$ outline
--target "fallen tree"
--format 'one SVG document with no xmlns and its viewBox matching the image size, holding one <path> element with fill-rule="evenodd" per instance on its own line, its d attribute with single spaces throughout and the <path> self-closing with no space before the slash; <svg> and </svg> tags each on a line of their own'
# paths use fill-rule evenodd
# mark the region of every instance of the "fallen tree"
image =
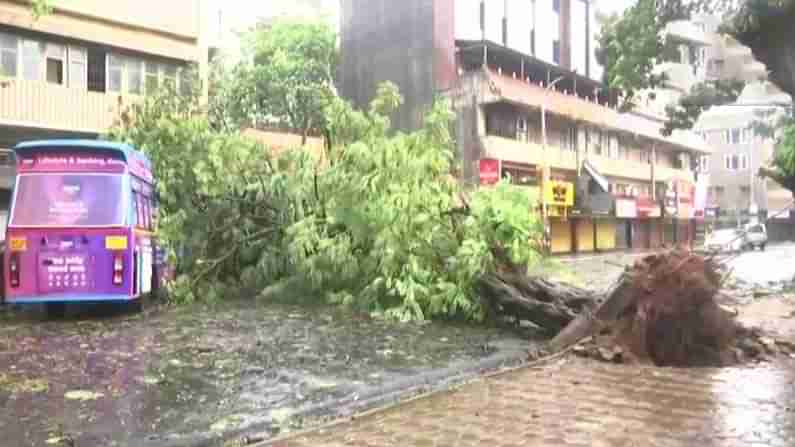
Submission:
<svg viewBox="0 0 795 447">
<path fill-rule="evenodd" d="M 555 335 L 546 346 L 545 354 L 557 353 L 576 346 L 581 352 L 607 360 L 622 358 L 651 363 L 661 366 L 712 366 L 733 364 L 743 360 L 781 351 L 791 351 L 791 344 L 774 341 L 757 330 L 743 328 L 735 319 L 735 314 L 719 305 L 718 298 L 724 276 L 720 265 L 716 260 L 685 251 L 672 251 L 645 257 L 628 267 L 608 291 L 603 295 L 540 278 L 526 277 L 514 265 L 505 265 L 500 272 L 484 276 L 480 283 L 481 296 L 495 312 L 530 321 Z"/>
</svg>

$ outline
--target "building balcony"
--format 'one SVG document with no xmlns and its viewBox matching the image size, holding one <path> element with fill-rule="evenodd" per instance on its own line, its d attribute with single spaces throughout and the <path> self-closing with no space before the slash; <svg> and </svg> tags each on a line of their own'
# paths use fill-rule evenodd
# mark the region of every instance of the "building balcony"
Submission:
<svg viewBox="0 0 795 447">
<path fill-rule="evenodd" d="M 485 81 L 480 88 L 480 101 L 485 104 L 503 102 L 535 109 L 545 108 L 547 112 L 560 116 L 572 121 L 587 123 L 596 127 L 644 137 L 657 142 L 672 144 L 684 150 L 700 153 L 711 153 L 712 151 L 703 141 L 690 131 L 676 131 L 671 137 L 665 137 L 660 134 L 665 120 L 658 117 L 651 117 L 637 111 L 624 113 L 593 101 L 593 98 L 585 98 L 572 94 L 548 89 L 534 83 L 504 75 L 488 70 Z M 694 80 L 692 66 L 676 64 L 686 68 Z"/>
<path fill-rule="evenodd" d="M 119 117 L 119 113 L 125 106 L 137 101 L 139 97 L 130 95 L 110 94 L 94 92 L 37 81 L 11 80 L 0 83 L 0 125 L 86 133 L 101 133 L 113 126 Z"/>
<path fill-rule="evenodd" d="M 658 65 L 654 70 L 658 73 L 666 74 L 666 84 L 684 91 L 688 91 L 700 80 L 698 71 L 691 65 L 682 63 L 670 62 L 666 62 Z M 706 74 L 704 71 L 704 77 Z"/>
<path fill-rule="evenodd" d="M 669 23 L 665 29 L 665 34 L 670 37 L 693 44 L 706 46 L 710 45 L 710 36 L 701 28 L 695 25 L 693 22 L 685 20 L 677 20 Z"/>
<path fill-rule="evenodd" d="M 541 145 L 536 143 L 527 142 L 496 136 L 487 136 L 482 138 L 483 150 L 483 157 L 532 165 L 547 165 L 553 169 L 576 171 L 578 166 L 585 158 L 582 154 L 578 155 L 575 151 L 565 150 L 553 145 L 548 146 L 546 156 Z M 589 154 L 587 158 L 592 165 L 602 174 L 606 176 L 625 179 L 643 181 L 652 181 L 651 165 L 632 160 L 611 158 Z M 658 165 L 654 169 L 656 181 L 682 180 L 695 181 L 692 172 L 685 170 L 666 167 Z"/>
</svg>

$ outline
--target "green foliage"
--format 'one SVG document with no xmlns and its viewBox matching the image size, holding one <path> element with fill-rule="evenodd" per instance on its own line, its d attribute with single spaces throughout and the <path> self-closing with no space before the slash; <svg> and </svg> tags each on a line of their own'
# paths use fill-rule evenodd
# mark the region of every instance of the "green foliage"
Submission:
<svg viewBox="0 0 795 447">
<path fill-rule="evenodd" d="M 605 81 L 610 88 L 620 90 L 623 94 L 623 108 L 631 108 L 639 92 L 646 89 L 652 89 L 660 85 L 664 81 L 664 77 L 654 73 L 654 66 L 664 51 L 664 42 L 661 33 L 666 23 L 657 14 L 656 0 L 639 0 L 636 4 L 628 8 L 621 16 L 615 15 L 606 19 L 602 26 L 602 31 L 598 38 L 597 60 L 605 67 Z"/>
<path fill-rule="evenodd" d="M 272 24 L 260 24 L 244 36 L 247 59 L 228 72 L 216 70 L 210 111 L 213 122 L 220 127 L 235 129 L 243 126 L 274 125 L 298 130 L 305 134 L 309 132 L 322 130 L 326 124 L 324 110 L 333 95 L 333 84 L 339 58 L 334 30 L 324 22 L 291 22 L 279 21 Z"/>
<path fill-rule="evenodd" d="M 232 285 L 259 287 L 264 282 L 243 273 L 256 267 L 268 279 L 280 277 L 287 268 L 280 253 L 279 235 L 290 222 L 285 221 L 293 210 L 291 200 L 296 194 L 286 195 L 292 181 L 286 172 L 275 169 L 266 149 L 234 133 L 214 131 L 200 108 L 196 95 L 178 95 L 166 87 L 161 93 L 147 97 L 142 103 L 134 105 L 109 135 L 111 139 L 127 142 L 142 150 L 151 158 L 158 183 L 160 207 L 158 235 L 171 250 L 172 258 L 178 260 L 179 275 L 171 296 L 180 301 L 193 301 L 199 291 L 203 300 L 226 295 Z M 240 284 L 240 278 L 249 279 L 252 283 Z"/>
<path fill-rule="evenodd" d="M 379 313 L 393 319 L 408 320 L 447 316 L 483 317 L 483 312 L 474 289 L 479 278 L 498 264 L 491 250 L 498 246 L 506 250 L 512 261 L 520 265 L 533 262 L 538 256 L 529 243 L 541 232 L 538 221 L 531 212 L 531 205 L 526 195 L 507 185 L 474 193 L 468 206 L 459 182 L 450 176 L 453 159 L 453 143 L 448 130 L 452 115 L 446 102 L 438 101 L 427 116 L 424 128 L 415 133 L 390 136 L 387 117 L 401 102 L 395 86 L 385 83 L 367 113 L 355 111 L 339 99 L 329 106 L 329 133 L 335 141 L 329 168 L 318 175 L 321 205 L 290 229 L 291 253 L 299 272 L 318 290 L 327 293 L 332 301 Z"/>
<path fill-rule="evenodd" d="M 724 24 L 722 31 L 731 35 L 742 44 L 750 48 L 755 58 L 765 65 L 769 73 L 768 78 L 782 90 L 795 98 L 795 65 L 792 60 L 795 56 L 795 29 L 792 25 L 795 21 L 795 0 L 745 0 L 739 8 Z"/>
<path fill-rule="evenodd" d="M 667 105 L 666 112 L 668 119 L 662 131 L 663 135 L 668 136 L 676 129 L 688 129 L 692 128 L 702 113 L 711 107 L 735 102 L 741 93 L 745 82 L 734 80 L 716 80 L 703 82 L 694 86 L 689 93 L 681 97 L 676 105 Z"/>
<path fill-rule="evenodd" d="M 51 0 L 32 0 L 31 5 L 31 13 L 34 19 L 37 20 L 43 16 L 47 15 L 52 14 L 53 10 L 53 5 Z"/>
<path fill-rule="evenodd" d="M 326 133 L 331 140 L 323 165 L 303 150 L 289 151 L 274 159 L 264 148 L 240 137 L 237 133 L 214 129 L 198 109 L 196 99 L 165 92 L 138 104 L 110 136 L 141 148 L 152 158 L 161 193 L 162 216 L 159 236 L 180 252 L 180 273 L 171 290 L 176 301 L 212 300 L 244 292 L 252 294 L 279 280 L 297 280 L 328 301 L 402 320 L 448 317 L 482 318 L 484 313 L 475 291 L 479 277 L 506 262 L 527 266 L 539 258 L 532 244 L 542 231 L 526 194 L 507 184 L 468 195 L 451 175 L 455 147 L 448 130 L 453 116 L 446 102 L 438 101 L 428 113 L 424 128 L 411 134 L 392 134 L 388 117 L 403 101 L 394 84 L 383 84 L 367 112 L 357 111 L 339 98 L 331 98 L 325 112 Z"/>
</svg>

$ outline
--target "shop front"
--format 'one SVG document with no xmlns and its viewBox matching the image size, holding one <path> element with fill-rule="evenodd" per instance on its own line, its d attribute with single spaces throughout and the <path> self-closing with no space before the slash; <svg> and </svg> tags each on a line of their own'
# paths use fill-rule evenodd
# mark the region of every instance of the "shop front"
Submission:
<svg viewBox="0 0 795 447">
<path fill-rule="evenodd" d="M 550 252 L 554 254 L 565 253 L 571 252 L 573 244 L 571 226 L 569 219 L 569 215 L 574 203 L 574 184 L 569 182 L 561 181 L 546 181 L 543 186 L 542 203 L 546 206 L 549 222 Z"/>
<path fill-rule="evenodd" d="M 644 249 L 656 249 L 662 247 L 662 212 L 660 204 L 656 202 L 653 198 L 644 196 L 636 198 L 638 218 L 636 221 L 636 239 L 637 243 L 633 248 Z"/>
<path fill-rule="evenodd" d="M 635 248 L 636 240 L 636 232 L 635 223 L 638 216 L 636 199 L 632 197 L 616 197 L 615 202 L 615 214 L 617 221 L 615 226 L 616 230 L 615 235 L 615 248 L 620 249 L 626 249 Z"/>
<path fill-rule="evenodd" d="M 577 191 L 575 203 L 572 213 L 572 231 L 574 238 L 573 245 L 576 252 L 587 252 L 611 250 L 616 249 L 616 221 L 613 215 L 615 200 L 609 192 L 609 184 L 606 178 L 599 173 L 589 162 L 584 160 L 582 173 L 577 182 Z"/>
</svg>

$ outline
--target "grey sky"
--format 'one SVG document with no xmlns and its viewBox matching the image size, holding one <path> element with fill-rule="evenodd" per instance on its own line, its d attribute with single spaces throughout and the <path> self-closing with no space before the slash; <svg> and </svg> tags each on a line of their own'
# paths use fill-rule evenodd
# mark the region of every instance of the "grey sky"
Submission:
<svg viewBox="0 0 795 447">
<path fill-rule="evenodd" d="M 221 46 L 229 51 L 235 52 L 239 45 L 236 33 L 244 30 L 255 24 L 259 19 L 283 15 L 303 16 L 317 15 L 320 10 L 331 16 L 333 20 L 338 20 L 339 14 L 339 0 L 203 0 L 205 27 L 212 44 Z M 636 0 L 597 0 L 597 10 L 606 13 L 621 12 Z"/>
</svg>

